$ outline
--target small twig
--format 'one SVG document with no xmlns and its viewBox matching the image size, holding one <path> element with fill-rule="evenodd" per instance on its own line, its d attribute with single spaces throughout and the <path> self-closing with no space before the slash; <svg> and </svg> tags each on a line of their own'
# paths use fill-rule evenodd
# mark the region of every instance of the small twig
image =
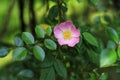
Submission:
<svg viewBox="0 0 120 80">
<path fill-rule="evenodd" d="M 46 14 L 45 14 L 46 16 L 48 12 L 50 7 L 49 8 L 50 4 L 49 6 L 49 2 L 50 1 L 46 0 Z"/>
<path fill-rule="evenodd" d="M 19 16 L 21 24 L 21 32 L 24 32 L 26 29 L 26 25 L 24 19 L 24 11 L 25 1 L 23 0 L 18 0 L 19 8 Z"/>
<path fill-rule="evenodd" d="M 58 0 L 57 5 L 58 3 L 58 12 L 59 20 L 59 24 L 62 20 L 62 13 L 61 8 L 62 10 L 62 5 L 63 1 L 62 0 Z"/>
<path fill-rule="evenodd" d="M 35 28 L 36 24 L 36 18 L 34 8 L 34 2 L 36 1 L 32 0 L 29 0 L 29 10 L 30 16 L 29 14 L 30 21 L 29 22 L 31 31 L 34 36 L 36 36 L 34 28 Z"/>
</svg>

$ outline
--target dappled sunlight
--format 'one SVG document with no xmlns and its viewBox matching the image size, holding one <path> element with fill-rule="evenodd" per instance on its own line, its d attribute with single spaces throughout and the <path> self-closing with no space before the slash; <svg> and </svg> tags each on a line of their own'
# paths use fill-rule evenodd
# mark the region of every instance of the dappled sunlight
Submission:
<svg viewBox="0 0 120 80">
<path fill-rule="evenodd" d="M 12 59 L 12 52 L 11 50 L 9 54 L 8 52 L 8 55 L 2 58 L 0 58 L 0 69 L 13 62 Z"/>
</svg>

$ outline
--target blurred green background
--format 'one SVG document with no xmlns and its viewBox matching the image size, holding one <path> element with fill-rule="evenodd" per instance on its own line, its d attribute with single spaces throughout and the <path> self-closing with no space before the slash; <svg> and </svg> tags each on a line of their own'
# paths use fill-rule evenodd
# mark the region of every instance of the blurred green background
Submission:
<svg viewBox="0 0 120 80">
<path fill-rule="evenodd" d="M 13 46 L 14 44 L 14 36 L 18 33 L 25 31 L 31 31 L 34 35 L 34 33 L 31 29 L 37 25 L 43 24 L 47 24 L 51 25 L 49 20 L 47 20 L 47 16 L 51 7 L 56 4 L 52 0 L 0 0 L 0 46 Z M 113 26 L 117 31 L 120 35 L 120 0 L 99 0 L 99 3 L 91 5 L 89 1 L 87 0 L 66 0 L 67 11 L 65 15 L 65 19 L 68 20 L 72 20 L 77 21 L 80 25 L 81 26 L 86 29 L 87 27 L 93 33 L 95 33 L 95 35 L 101 38 L 103 38 L 104 41 L 106 41 L 106 39 L 103 34 L 101 34 L 103 31 L 104 26 Z M 9 75 L 11 73 L 6 73 L 7 69 L 8 71 L 12 71 L 7 68 L 11 65 L 15 64 L 14 63 L 12 60 L 12 54 L 11 56 L 12 51 L 5 57 L 0 58 L 0 70 L 1 68 L 0 75 L 2 75 L 3 76 L 7 74 L 10 78 L 10 80 L 16 80 L 13 76 Z M 23 19 L 21 19 L 21 12 L 22 10 L 22 15 Z M 46 1 L 50 2 L 48 3 L 46 3 Z M 2 78 L 1 78 L 3 80 L 7 80 Z M 107 16 L 107 19 L 104 17 Z M 23 29 L 25 26 L 25 30 Z M 46 5 L 49 4 L 49 6 Z M 22 7 L 20 6 L 21 4 L 22 6 Z M 114 22 L 114 24 L 111 23 Z M 6 71 L 4 69 L 5 67 Z M 56 20 L 58 19 L 57 17 Z"/>
</svg>

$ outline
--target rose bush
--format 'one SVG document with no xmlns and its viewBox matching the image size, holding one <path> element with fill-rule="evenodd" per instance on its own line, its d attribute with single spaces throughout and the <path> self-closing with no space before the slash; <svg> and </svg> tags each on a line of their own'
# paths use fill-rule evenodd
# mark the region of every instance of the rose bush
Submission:
<svg viewBox="0 0 120 80">
<path fill-rule="evenodd" d="M 106 7 L 102 4 L 104 0 L 85 0 L 85 4 L 83 0 L 76 0 L 75 2 L 76 6 L 71 2 L 74 2 L 74 0 L 67 2 L 70 0 L 42 0 L 40 6 L 41 6 L 45 7 L 39 11 L 39 0 L 36 1 L 36 5 L 34 10 L 32 3 L 33 4 L 34 0 L 30 0 L 32 1 L 26 1 L 29 2 L 30 12 L 29 11 L 30 23 L 26 25 L 32 27 L 26 27 L 25 31 L 23 27 L 25 25 L 21 26 L 23 31 L 18 31 L 19 33 L 15 35 L 14 34 L 14 39 L 11 41 L 14 41 L 14 45 L 5 46 L 0 44 L 0 57 L 4 57 L 8 55 L 10 51 L 10 57 L 12 53 L 12 61 L 10 61 L 10 65 L 8 65 L 4 68 L 1 69 L 0 78 L 0 80 L 113 80 L 117 80 L 117 76 L 119 79 L 120 67 L 120 37 L 119 39 L 120 34 L 119 30 L 120 30 L 119 26 L 120 24 L 119 17 L 115 17 L 119 15 L 120 14 L 116 14 L 116 16 L 111 16 L 103 14 L 100 17 L 99 15 L 93 19 L 91 21 L 95 24 L 91 24 L 89 21 L 89 11 L 91 15 L 92 11 L 96 12 L 102 10 L 105 12 Z M 37 14 L 42 12 L 41 11 L 41 10 L 45 10 L 41 15 L 43 15 L 42 18 L 39 18 L 41 14 L 37 15 Z M 86 7 L 84 8 L 86 9 L 80 9 L 81 4 Z M 79 15 L 79 11 L 77 10 L 82 10 L 82 14 Z M 108 24 L 103 24 L 102 20 L 103 20 Z M 35 10 L 38 10 L 37 13 L 34 13 Z M 74 7 L 75 9 L 75 15 L 74 12 Z M 73 9 L 68 9 L 68 8 L 72 8 Z M 7 38 L 9 38 L 8 35 Z M 66 14 L 69 13 L 71 14 Z M 28 19 L 27 22 L 29 21 Z M 17 31 L 16 29 L 14 30 Z"/>
</svg>

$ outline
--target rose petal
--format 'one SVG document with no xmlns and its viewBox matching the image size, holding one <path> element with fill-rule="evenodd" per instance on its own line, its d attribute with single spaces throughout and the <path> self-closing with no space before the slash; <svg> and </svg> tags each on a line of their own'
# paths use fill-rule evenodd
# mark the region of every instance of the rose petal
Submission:
<svg viewBox="0 0 120 80">
<path fill-rule="evenodd" d="M 75 37 L 79 37 L 80 35 L 80 30 L 76 29 L 72 29 L 72 36 Z"/>
<path fill-rule="evenodd" d="M 62 35 L 62 31 L 60 30 L 58 26 L 57 25 L 54 29 L 54 34 L 56 38 L 63 38 Z"/>
<path fill-rule="evenodd" d="M 70 28 L 75 28 L 75 27 L 71 21 L 67 21 L 62 23 L 59 25 L 59 27 L 62 31 L 72 29 Z"/>
<path fill-rule="evenodd" d="M 61 45 L 67 45 L 69 42 L 69 40 L 59 39 L 58 38 L 58 43 Z"/>
<path fill-rule="evenodd" d="M 59 39 L 58 38 L 58 43 L 61 45 L 67 45 L 71 47 L 75 46 L 78 42 L 79 44 L 79 37 L 75 37 L 69 40 Z"/>
<path fill-rule="evenodd" d="M 79 44 L 79 37 L 75 37 L 73 38 L 69 41 L 68 46 L 72 47 L 76 45 L 78 42 Z"/>
</svg>

